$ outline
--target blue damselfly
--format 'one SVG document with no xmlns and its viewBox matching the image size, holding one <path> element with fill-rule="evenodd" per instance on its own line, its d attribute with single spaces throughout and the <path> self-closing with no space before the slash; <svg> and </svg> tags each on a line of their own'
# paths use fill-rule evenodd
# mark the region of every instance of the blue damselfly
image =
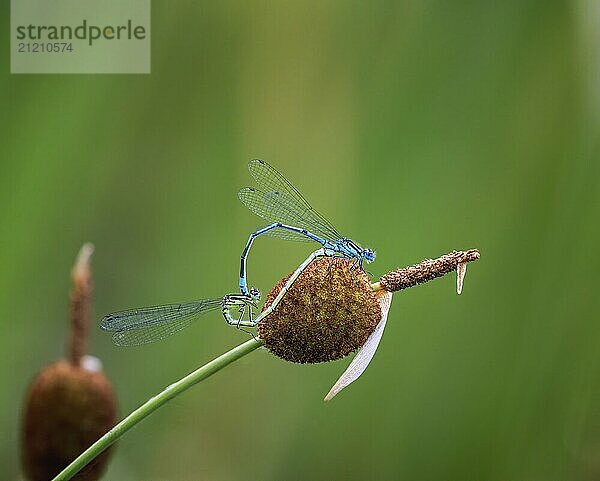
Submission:
<svg viewBox="0 0 600 481">
<path fill-rule="evenodd" d="M 243 204 L 257 215 L 272 223 L 254 232 L 250 236 L 242 253 L 241 258 L 239 286 L 242 294 L 248 294 L 246 264 L 248 255 L 255 238 L 261 235 L 266 235 L 286 240 L 301 241 L 315 241 L 322 245 L 328 255 L 345 257 L 355 261 L 351 268 L 357 265 L 362 269 L 364 261 L 371 262 L 375 259 L 375 252 L 368 248 L 363 248 L 351 239 L 340 235 L 330 222 L 315 210 L 293 185 L 280 173 L 273 167 L 263 160 L 254 159 L 250 162 L 248 167 L 259 188 L 246 187 L 240 190 L 238 195 Z"/>
</svg>

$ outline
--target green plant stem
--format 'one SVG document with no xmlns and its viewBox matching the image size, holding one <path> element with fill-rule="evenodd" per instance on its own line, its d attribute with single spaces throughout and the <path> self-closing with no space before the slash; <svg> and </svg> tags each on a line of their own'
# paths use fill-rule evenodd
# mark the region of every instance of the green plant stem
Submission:
<svg viewBox="0 0 600 481">
<path fill-rule="evenodd" d="M 239 345 L 204 365 L 178 381 L 168 386 L 161 392 L 150 399 L 126 417 L 87 449 L 52 480 L 59 481 L 69 480 L 96 457 L 121 437 L 125 433 L 171 399 L 182 393 L 197 383 L 211 376 L 228 365 L 263 345 L 262 341 L 254 338 Z"/>
</svg>

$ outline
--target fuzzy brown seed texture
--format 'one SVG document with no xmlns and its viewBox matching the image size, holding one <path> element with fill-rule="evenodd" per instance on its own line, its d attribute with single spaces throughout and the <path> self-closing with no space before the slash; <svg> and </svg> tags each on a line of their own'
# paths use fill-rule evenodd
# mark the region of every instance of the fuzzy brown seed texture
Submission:
<svg viewBox="0 0 600 481">
<path fill-rule="evenodd" d="M 376 296 L 371 287 L 369 277 L 360 269 L 356 267 L 351 271 L 352 261 L 338 258 L 324 258 L 312 262 L 294 283 L 273 312 L 260 322 L 258 329 L 258 335 L 273 354 L 285 360 L 298 363 L 316 363 L 339 359 L 355 351 L 363 345 L 381 319 L 381 309 Z M 264 304 L 264 308 L 269 306 L 285 284 L 291 274 L 282 279 L 269 293 Z"/>
<path fill-rule="evenodd" d="M 58 361 L 45 368 L 32 382 L 27 393 L 23 421 L 23 430 L 22 447 L 23 465 L 27 479 L 31 481 L 47 481 L 55 476 L 83 451 L 114 425 L 116 418 L 116 401 L 111 385 L 102 372 L 91 372 L 65 361 Z M 106 450 L 72 479 L 83 481 L 90 481 L 99 479 L 105 469 L 110 450 Z"/>
<path fill-rule="evenodd" d="M 380 282 L 382 288 L 388 291 L 393 292 L 417 285 L 431 280 L 456 270 L 458 264 L 476 261 L 480 258 L 480 252 L 476 249 L 472 249 L 465 251 L 454 251 L 435 259 L 427 259 L 417 264 L 403 268 L 400 268 L 381 277 Z"/>
</svg>

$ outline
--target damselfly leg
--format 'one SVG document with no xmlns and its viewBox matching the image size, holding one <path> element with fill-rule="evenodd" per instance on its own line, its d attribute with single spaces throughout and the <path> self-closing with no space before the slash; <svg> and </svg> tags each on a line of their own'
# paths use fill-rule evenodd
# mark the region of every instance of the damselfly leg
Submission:
<svg viewBox="0 0 600 481">
<path fill-rule="evenodd" d="M 222 298 L 222 313 L 224 318 L 228 324 L 235 326 L 239 329 L 242 327 L 255 327 L 256 323 L 253 317 L 253 308 L 259 309 L 257 303 L 260 298 L 260 291 L 252 287 L 249 294 L 228 294 Z M 232 316 L 231 312 L 234 307 L 238 307 L 239 317 L 235 318 Z M 248 316 L 245 320 L 244 316 L 248 312 Z"/>
</svg>

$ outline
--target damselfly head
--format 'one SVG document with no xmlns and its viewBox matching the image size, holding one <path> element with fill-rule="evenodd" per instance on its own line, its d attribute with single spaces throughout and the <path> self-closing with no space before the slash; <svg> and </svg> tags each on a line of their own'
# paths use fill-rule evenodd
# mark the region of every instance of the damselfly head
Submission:
<svg viewBox="0 0 600 481">
<path fill-rule="evenodd" d="M 374 261 L 376 256 L 376 254 L 373 250 L 369 248 L 365 248 L 362 252 L 362 256 L 365 260 L 365 261 L 369 263 Z"/>
<path fill-rule="evenodd" d="M 260 290 L 254 287 L 252 287 L 249 292 L 250 294 L 250 296 L 254 302 L 260 301 L 261 297 L 261 293 Z"/>
</svg>

